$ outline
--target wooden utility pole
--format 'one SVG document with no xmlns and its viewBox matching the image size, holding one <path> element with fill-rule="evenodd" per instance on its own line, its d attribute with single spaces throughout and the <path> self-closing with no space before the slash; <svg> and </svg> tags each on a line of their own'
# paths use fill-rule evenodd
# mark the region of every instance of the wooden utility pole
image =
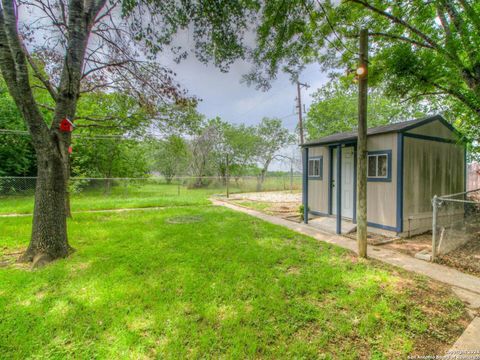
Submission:
<svg viewBox="0 0 480 360">
<path fill-rule="evenodd" d="M 302 111 L 303 111 L 302 107 L 301 98 L 301 88 L 302 86 L 307 88 L 308 86 L 307 84 L 303 84 L 298 81 L 297 82 L 297 104 L 299 119 L 299 125 L 300 141 L 300 145 L 304 145 L 304 139 L 303 122 Z"/>
<path fill-rule="evenodd" d="M 359 88 L 358 107 L 358 131 L 357 154 L 357 221 L 357 239 L 359 256 L 363 258 L 367 258 L 367 106 L 368 84 L 368 29 L 361 29 L 359 43 L 359 65 L 357 72 Z"/>
</svg>

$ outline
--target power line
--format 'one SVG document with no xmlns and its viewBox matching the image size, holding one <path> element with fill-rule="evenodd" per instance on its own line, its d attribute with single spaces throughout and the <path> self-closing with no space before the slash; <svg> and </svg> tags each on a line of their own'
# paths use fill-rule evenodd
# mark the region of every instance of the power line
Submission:
<svg viewBox="0 0 480 360">
<path fill-rule="evenodd" d="M 242 120 L 239 118 L 249 113 L 257 108 L 261 105 L 270 100 L 273 96 L 277 95 L 282 91 L 285 89 L 281 88 L 269 95 L 269 96 L 258 103 L 249 108 L 248 110 L 236 116 L 235 117 L 233 121 Z"/>
<path fill-rule="evenodd" d="M 297 115 L 296 113 L 291 113 L 293 114 L 289 114 L 279 118 L 279 120 L 283 120 L 283 119 Z"/>
<path fill-rule="evenodd" d="M 132 138 L 128 138 L 123 135 L 107 135 L 109 134 L 102 135 L 98 135 L 92 136 L 80 134 L 72 134 L 72 137 L 75 138 L 89 139 L 93 140 L 100 139 L 111 139 L 132 140 L 136 140 Z M 28 131 L 20 130 L 0 129 L 0 134 L 9 134 L 16 135 L 31 136 L 31 135 Z"/>
</svg>

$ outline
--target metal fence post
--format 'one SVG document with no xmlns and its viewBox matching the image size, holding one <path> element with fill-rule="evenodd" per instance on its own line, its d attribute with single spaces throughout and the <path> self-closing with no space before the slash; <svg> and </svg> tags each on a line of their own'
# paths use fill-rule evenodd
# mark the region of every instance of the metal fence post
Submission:
<svg viewBox="0 0 480 360">
<path fill-rule="evenodd" d="M 226 156 L 226 197 L 229 198 L 229 157 L 227 153 Z"/>
<path fill-rule="evenodd" d="M 290 173 L 290 193 L 293 193 L 293 166 L 291 162 Z"/>
<path fill-rule="evenodd" d="M 437 224 L 438 204 L 438 198 L 436 194 L 433 198 L 432 203 L 433 207 L 432 224 L 432 262 L 434 262 L 436 257 L 437 236 Z"/>
</svg>

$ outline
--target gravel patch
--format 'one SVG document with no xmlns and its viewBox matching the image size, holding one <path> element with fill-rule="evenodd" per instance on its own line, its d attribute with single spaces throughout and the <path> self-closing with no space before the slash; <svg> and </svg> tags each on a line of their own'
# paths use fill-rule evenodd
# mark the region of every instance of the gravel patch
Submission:
<svg viewBox="0 0 480 360">
<path fill-rule="evenodd" d="M 280 203 L 298 203 L 300 206 L 302 199 L 302 193 L 291 193 L 288 191 L 273 191 L 271 192 L 244 193 L 230 195 L 230 199 L 235 200 L 244 200 L 265 202 Z"/>
</svg>

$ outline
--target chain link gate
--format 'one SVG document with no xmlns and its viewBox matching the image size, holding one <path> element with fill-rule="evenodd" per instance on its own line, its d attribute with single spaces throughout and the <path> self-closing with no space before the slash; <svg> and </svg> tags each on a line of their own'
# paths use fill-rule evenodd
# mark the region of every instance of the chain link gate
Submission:
<svg viewBox="0 0 480 360">
<path fill-rule="evenodd" d="M 440 196 L 434 196 L 432 201 L 433 211 L 432 236 L 432 262 L 445 255 L 453 256 L 457 253 L 461 256 L 465 251 L 470 253 L 474 256 L 478 255 L 480 260 L 480 189 L 477 189 L 469 191 L 455 194 Z"/>
</svg>

